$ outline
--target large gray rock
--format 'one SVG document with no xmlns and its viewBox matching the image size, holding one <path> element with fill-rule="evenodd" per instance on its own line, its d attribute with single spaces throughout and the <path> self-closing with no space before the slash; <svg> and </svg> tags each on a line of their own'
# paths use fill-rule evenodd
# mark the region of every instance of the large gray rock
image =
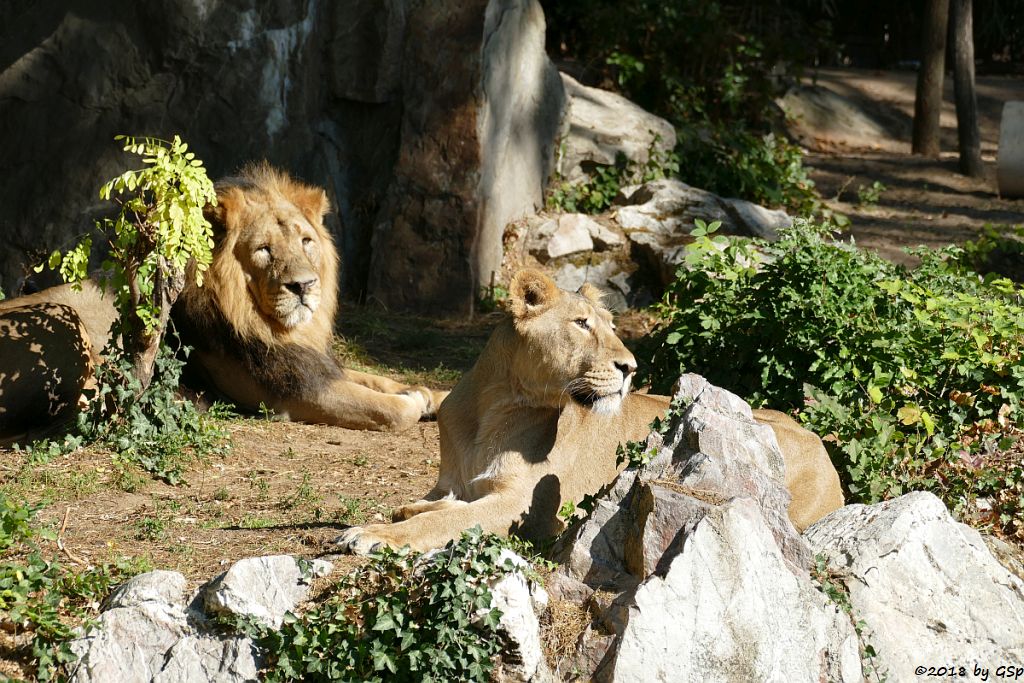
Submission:
<svg viewBox="0 0 1024 683">
<path fill-rule="evenodd" d="M 663 570 L 674 557 L 692 529 L 709 511 L 735 497 L 749 497 L 758 503 L 762 516 L 784 557 L 796 574 L 805 574 L 811 563 L 810 551 L 788 518 L 789 493 L 784 486 L 784 463 L 772 428 L 755 422 L 749 405 L 728 391 L 714 386 L 698 375 L 681 376 L 675 397 L 689 404 L 671 424 L 664 438 L 654 432 L 647 438 L 646 449 L 656 454 L 642 470 L 626 470 L 597 502 L 594 511 L 559 550 L 558 556 L 572 576 L 593 586 L 612 587 L 640 581 L 656 570 Z"/>
<path fill-rule="evenodd" d="M 186 600 L 186 580 L 179 572 L 155 571 L 135 577 L 116 590 L 108 600 L 95 625 L 69 645 L 78 659 L 70 668 L 70 679 L 78 683 L 150 683 L 190 683 L 194 681 L 214 681 L 232 683 L 257 680 L 260 663 L 253 640 L 217 631 L 209 618 L 224 615 L 250 616 L 276 628 L 280 626 L 284 612 L 294 609 L 307 594 L 309 577 L 329 574 L 331 564 L 318 559 L 303 567 L 291 556 L 272 556 L 238 561 L 224 574 L 201 591 L 198 599 Z"/>
<path fill-rule="evenodd" d="M 646 111 L 626 98 L 609 91 L 585 86 L 563 72 L 561 76 L 568 99 L 566 120 L 558 167 L 560 175 L 570 181 L 579 181 L 596 165 L 613 165 L 619 153 L 637 163 L 646 163 L 652 149 L 663 153 L 672 150 L 677 142 L 674 127 L 663 119 Z"/>
<path fill-rule="evenodd" d="M 308 594 L 311 575 L 303 569 L 295 558 L 289 555 L 279 555 L 244 559 L 233 564 L 229 570 L 209 584 L 204 591 L 204 603 L 206 611 L 211 614 L 230 614 L 254 618 L 274 628 L 279 628 L 286 612 L 292 611 Z"/>
<path fill-rule="evenodd" d="M 604 669 L 601 678 L 614 681 L 837 681 L 861 681 L 859 642 L 849 619 L 805 578 L 792 574 L 761 516 L 757 503 L 743 497 L 711 510 L 696 524 L 679 553 L 671 561 L 664 575 L 651 575 L 634 593 L 612 663 Z"/>
<path fill-rule="evenodd" d="M 409 10 L 403 68 L 403 111 L 400 152 L 395 167 L 395 177 L 375 223 L 369 294 L 388 306 L 469 311 L 481 287 L 501 268 L 503 231 L 508 223 L 540 208 L 546 180 L 552 167 L 556 137 L 564 105 L 563 85 L 544 51 L 544 15 L 537 0 L 477 0 L 465 3 L 418 3 Z"/>
<path fill-rule="evenodd" d="M 942 502 L 930 493 L 918 492 L 872 506 L 853 505 L 834 512 L 808 529 L 805 536 L 815 552 L 825 554 L 830 567 L 846 582 L 855 618 L 864 621 L 866 639 L 877 651 L 877 666 L 892 680 L 915 680 L 915 667 L 978 663 L 993 668 L 999 665 L 1024 666 L 1024 583 L 995 560 L 976 531 L 952 519 Z"/>
<path fill-rule="evenodd" d="M 254 653 L 254 645 L 250 638 L 234 637 L 223 638 L 194 636 L 190 635 L 180 639 L 168 651 L 162 667 L 152 679 L 153 683 L 189 683 L 203 681 L 222 683 L 232 683 L 258 680 L 259 663 Z"/>
<path fill-rule="evenodd" d="M 156 571 L 135 577 L 113 595 L 108 609 L 101 613 L 95 625 L 84 635 L 70 642 L 70 649 L 79 659 L 70 669 L 70 680 L 76 683 L 104 683 L 115 680 L 123 683 L 148 682 L 162 669 L 166 652 L 179 640 L 190 632 L 184 601 L 185 578 L 177 572 Z"/>
<path fill-rule="evenodd" d="M 837 146 L 852 148 L 888 146 L 890 140 L 897 139 L 888 128 L 853 99 L 844 96 L 822 85 L 809 86 L 799 85 L 789 89 L 777 102 L 785 114 L 788 132 L 803 145 L 815 149 L 831 149 Z"/>
<path fill-rule="evenodd" d="M 699 218 L 708 224 L 720 221 L 719 233 L 773 240 L 778 239 L 778 230 L 792 225 L 792 220 L 783 210 L 773 210 L 739 199 L 719 197 L 711 192 L 690 186 L 676 179 L 664 179 L 650 182 L 638 188 L 629 188 L 630 192 L 619 199 L 619 205 L 615 210 L 615 220 L 627 234 L 637 261 L 658 281 L 664 286 L 674 281 L 677 268 L 684 262 L 686 245 L 692 241 L 689 235 Z"/>
</svg>

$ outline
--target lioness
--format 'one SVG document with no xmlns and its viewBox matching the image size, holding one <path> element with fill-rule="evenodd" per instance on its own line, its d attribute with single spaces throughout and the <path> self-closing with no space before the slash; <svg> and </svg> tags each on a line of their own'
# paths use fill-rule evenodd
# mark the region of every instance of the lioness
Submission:
<svg viewBox="0 0 1024 683">
<path fill-rule="evenodd" d="M 394 523 L 347 528 L 336 540 L 343 548 L 365 554 L 379 544 L 423 550 L 439 547 L 476 524 L 488 532 L 543 538 L 559 532 L 562 525 L 556 514 L 565 501 L 581 501 L 617 476 L 616 449 L 620 443 L 646 438 L 651 420 L 666 413 L 669 398 L 628 393 L 636 361 L 615 334 L 611 315 L 601 304 L 597 290 L 586 284 L 577 294 L 562 291 L 544 274 L 531 270 L 517 272 L 510 286 L 511 316 L 496 329 L 474 367 L 459 382 L 439 411 L 441 461 L 438 483 L 422 500 L 395 510 Z M 839 479 L 819 439 L 783 414 L 772 411 L 755 411 L 755 418 L 770 425 L 778 437 L 786 465 L 786 482 L 793 496 L 789 514 L 799 530 L 843 504 Z"/>
</svg>

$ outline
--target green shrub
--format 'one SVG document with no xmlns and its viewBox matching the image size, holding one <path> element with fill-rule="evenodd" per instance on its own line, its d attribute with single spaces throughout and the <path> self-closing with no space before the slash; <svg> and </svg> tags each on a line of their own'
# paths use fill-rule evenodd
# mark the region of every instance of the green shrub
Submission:
<svg viewBox="0 0 1024 683">
<path fill-rule="evenodd" d="M 773 244 L 726 239 L 705 230 L 688 249 L 687 260 L 657 308 L 662 323 L 641 350 L 656 389 L 663 390 L 682 371 L 696 372 L 760 405 L 801 410 L 801 419 L 823 437 L 854 501 L 874 502 L 913 489 L 933 490 L 960 516 L 1024 537 L 1024 475 L 1020 459 L 1002 453 L 1022 423 L 1021 400 L 1024 395 L 1024 310 L 1020 291 L 1009 281 L 980 276 L 961 267 L 962 249 L 916 250 L 922 264 L 911 271 L 848 244 L 830 242 L 827 228 L 800 222 Z"/>
<path fill-rule="evenodd" d="M 431 555 L 387 549 L 371 555 L 370 562 L 334 587 L 330 596 L 316 608 L 300 616 L 288 614 L 280 631 L 251 623 L 244 628 L 255 637 L 267 656 L 267 681 L 329 681 L 414 681 L 489 680 L 494 658 L 503 647 L 497 629 L 500 612 L 492 608 L 488 583 L 512 571 L 512 566 L 498 564 L 499 555 L 509 542 L 476 529 L 465 532 L 460 540 Z"/>
<path fill-rule="evenodd" d="M 202 274 L 212 261 L 212 227 L 202 211 L 217 198 L 202 163 L 177 135 L 170 141 L 117 135 L 125 151 L 142 157 L 142 169 L 129 170 L 101 186 L 100 198 L 115 201 L 119 208 L 116 217 L 96 223 L 110 237 L 111 255 L 99 272 L 101 284 L 113 295 L 118 312 L 102 362 L 95 370 L 98 388 L 91 394 L 88 409 L 79 415 L 73 431 L 61 441 L 37 442 L 30 447 L 35 457 L 44 458 L 98 442 L 112 449 L 123 463 L 131 463 L 172 484 L 179 483 L 189 458 L 222 451 L 228 434 L 177 394 L 183 364 L 166 338 L 170 309 L 189 276 L 201 285 Z M 47 261 L 50 269 L 58 269 L 66 281 L 77 283 L 87 279 L 91 240 L 87 239 L 63 255 L 55 250 Z"/>
<path fill-rule="evenodd" d="M 52 530 L 36 528 L 35 517 L 40 508 L 16 503 L 0 492 L 0 554 L 4 559 L 0 561 L 0 625 L 8 632 L 32 634 L 28 645 L 11 653 L 16 660 L 22 660 L 38 680 L 50 680 L 57 676 L 62 665 L 74 659 L 67 642 L 74 637 L 74 627 L 94 614 L 99 604 L 117 584 L 135 574 L 148 569 L 143 563 L 126 560 L 91 568 L 78 574 L 68 572 L 54 560 L 45 558 L 39 542 L 56 540 Z"/>
</svg>

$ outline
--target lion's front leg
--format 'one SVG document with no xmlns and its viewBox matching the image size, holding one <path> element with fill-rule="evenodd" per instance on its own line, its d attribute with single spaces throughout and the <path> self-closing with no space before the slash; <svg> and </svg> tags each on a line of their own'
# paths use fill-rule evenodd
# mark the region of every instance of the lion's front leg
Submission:
<svg viewBox="0 0 1024 683">
<path fill-rule="evenodd" d="M 429 400 L 420 393 L 398 394 L 385 393 L 342 379 L 330 383 L 315 398 L 292 400 L 272 406 L 276 412 L 284 412 L 292 420 L 311 423 L 329 424 L 354 429 L 399 431 L 412 426 L 425 414 Z"/>
<path fill-rule="evenodd" d="M 449 393 L 448 391 L 437 391 L 424 386 L 409 386 L 388 378 L 358 371 L 346 369 L 345 376 L 347 380 L 380 392 L 391 394 L 405 394 L 418 393 L 422 395 L 425 400 L 426 406 L 422 417 L 431 417 L 435 415 L 441 403 Z"/>
<path fill-rule="evenodd" d="M 530 500 L 513 491 L 502 491 L 471 502 L 449 501 L 452 505 L 423 512 L 403 521 L 392 524 L 377 524 L 346 529 L 335 541 L 344 550 L 358 554 L 365 554 L 382 545 L 399 548 L 407 545 L 420 552 L 442 547 L 450 541 L 459 537 L 464 530 L 479 526 L 486 532 L 506 536 L 523 515 L 523 500 Z"/>
</svg>

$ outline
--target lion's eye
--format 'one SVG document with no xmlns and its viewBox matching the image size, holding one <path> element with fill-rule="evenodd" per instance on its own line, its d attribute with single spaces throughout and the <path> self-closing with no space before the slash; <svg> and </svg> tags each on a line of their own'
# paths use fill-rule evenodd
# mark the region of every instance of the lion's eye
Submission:
<svg viewBox="0 0 1024 683">
<path fill-rule="evenodd" d="M 589 322 L 586 318 L 579 318 L 573 322 L 582 329 L 588 331 L 592 328 Z"/>
</svg>

